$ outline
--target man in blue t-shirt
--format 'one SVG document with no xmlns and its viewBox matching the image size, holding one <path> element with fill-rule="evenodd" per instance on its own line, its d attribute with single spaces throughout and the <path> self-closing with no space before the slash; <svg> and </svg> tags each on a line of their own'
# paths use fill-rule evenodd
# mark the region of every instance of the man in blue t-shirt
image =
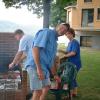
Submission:
<svg viewBox="0 0 100 100">
<path fill-rule="evenodd" d="M 45 96 L 46 95 L 48 90 L 50 86 L 50 72 L 51 68 L 54 64 L 54 60 L 56 56 L 57 46 L 58 35 L 59 36 L 61 36 L 65 34 L 69 28 L 69 24 L 63 23 L 59 25 L 58 25 L 55 30 L 53 30 L 46 28 L 40 30 L 36 33 L 33 44 L 33 54 L 34 62 L 34 66 L 29 66 L 28 65 L 27 70 L 29 74 L 30 82 L 30 86 L 33 91 L 34 91 L 33 94 L 32 100 L 44 100 Z"/>
</svg>

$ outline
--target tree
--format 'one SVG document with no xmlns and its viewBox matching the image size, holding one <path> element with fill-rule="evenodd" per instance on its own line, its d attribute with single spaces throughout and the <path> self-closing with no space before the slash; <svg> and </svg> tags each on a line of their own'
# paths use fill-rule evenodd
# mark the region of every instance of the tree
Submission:
<svg viewBox="0 0 100 100">
<path fill-rule="evenodd" d="M 49 23 L 50 15 L 50 9 L 51 5 L 50 7 L 51 0 L 45 0 L 43 3 L 43 11 L 44 9 L 43 17 L 44 15 L 43 20 L 43 27 L 46 27 L 44 26 L 49 27 Z"/>
<path fill-rule="evenodd" d="M 51 9 L 51 13 L 50 18 L 51 18 L 50 20 L 50 24 L 53 28 L 54 27 L 58 24 L 62 22 L 66 22 L 66 10 L 64 9 L 66 6 L 76 4 L 76 0 L 56 0 L 56 2 L 52 3 Z"/>
<path fill-rule="evenodd" d="M 4 2 L 6 7 L 9 8 L 7 7 L 12 7 L 21 8 L 22 5 L 27 5 L 28 9 L 28 10 L 32 10 L 33 12 L 34 13 L 38 15 L 38 17 L 41 17 L 43 14 L 43 27 L 49 27 L 49 21 L 50 15 L 49 17 L 50 13 L 50 5 L 52 0 L 3 0 L 3 2 Z"/>
<path fill-rule="evenodd" d="M 22 5 L 27 5 L 28 9 L 28 10 L 32 10 L 33 12 L 34 13 L 38 15 L 38 17 L 44 16 L 43 17 L 43 25 L 44 29 L 46 26 L 48 29 L 49 25 L 54 26 L 60 22 L 64 22 L 63 21 L 65 22 L 66 14 L 66 10 L 65 12 L 64 7 L 66 7 L 66 5 L 74 1 L 77 1 L 75 0 L 3 0 L 3 3 L 4 1 L 6 7 L 9 8 L 7 7 L 12 7 L 21 8 Z M 51 7 L 51 11 L 50 9 Z"/>
</svg>

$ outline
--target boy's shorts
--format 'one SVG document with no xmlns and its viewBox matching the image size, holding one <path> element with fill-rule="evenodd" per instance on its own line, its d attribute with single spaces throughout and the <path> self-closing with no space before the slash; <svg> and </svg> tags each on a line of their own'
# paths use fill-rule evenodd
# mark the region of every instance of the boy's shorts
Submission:
<svg viewBox="0 0 100 100">
<path fill-rule="evenodd" d="M 30 66 L 28 66 L 27 69 L 28 74 L 30 82 L 30 89 L 33 90 L 40 90 L 47 86 L 49 86 L 51 84 L 50 79 L 51 78 L 46 78 L 43 80 L 39 80 L 36 69 Z"/>
</svg>

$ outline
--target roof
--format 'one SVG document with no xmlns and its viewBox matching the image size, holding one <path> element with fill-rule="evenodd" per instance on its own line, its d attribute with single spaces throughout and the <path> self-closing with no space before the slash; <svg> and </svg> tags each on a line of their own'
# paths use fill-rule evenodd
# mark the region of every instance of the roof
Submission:
<svg viewBox="0 0 100 100">
<path fill-rule="evenodd" d="M 93 31 L 100 32 L 100 29 L 87 28 L 77 28 L 79 29 L 75 29 L 75 31 Z"/>
<path fill-rule="evenodd" d="M 68 10 L 66 9 L 72 8 L 76 8 L 76 6 L 74 5 L 70 6 L 68 6 L 63 9 L 65 9 Z"/>
<path fill-rule="evenodd" d="M 15 32 L 0 32 L 0 34 L 13 34 Z"/>
</svg>

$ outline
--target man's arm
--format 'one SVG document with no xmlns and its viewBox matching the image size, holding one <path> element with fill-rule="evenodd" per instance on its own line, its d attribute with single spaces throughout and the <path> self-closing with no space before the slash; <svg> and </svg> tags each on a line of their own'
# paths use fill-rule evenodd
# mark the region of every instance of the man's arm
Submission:
<svg viewBox="0 0 100 100">
<path fill-rule="evenodd" d="M 33 56 L 35 64 L 36 64 L 37 72 L 39 79 L 42 80 L 44 79 L 43 70 L 42 72 L 40 61 L 39 52 L 39 48 L 37 47 L 33 47 L 33 51 L 32 49 L 33 53 Z"/>
<path fill-rule="evenodd" d="M 54 64 L 51 68 L 52 75 L 55 76 L 57 74 L 57 70 Z"/>
<path fill-rule="evenodd" d="M 22 54 L 23 56 L 23 51 L 19 51 L 19 53 L 18 51 L 14 58 L 11 64 L 9 64 L 9 68 L 13 67 L 15 65 L 19 64 L 19 63 L 21 60 Z"/>
<path fill-rule="evenodd" d="M 61 80 L 59 76 L 57 75 L 57 71 L 59 67 L 60 63 L 60 60 L 58 56 L 56 56 L 54 62 L 53 66 L 51 68 L 51 72 L 54 78 L 58 83 L 62 81 Z"/>
<path fill-rule="evenodd" d="M 23 61 L 27 56 L 23 51 L 23 54 L 20 59 L 18 63 L 23 62 Z"/>
<path fill-rule="evenodd" d="M 56 56 L 54 60 L 54 63 L 52 67 L 51 66 L 51 71 L 54 76 L 56 74 L 58 69 L 60 65 L 60 60 L 59 56 Z"/>
<path fill-rule="evenodd" d="M 53 65 L 51 69 L 52 74 L 55 80 L 59 83 L 61 82 L 61 78 L 57 75 L 57 70 L 54 65 Z"/>
</svg>

